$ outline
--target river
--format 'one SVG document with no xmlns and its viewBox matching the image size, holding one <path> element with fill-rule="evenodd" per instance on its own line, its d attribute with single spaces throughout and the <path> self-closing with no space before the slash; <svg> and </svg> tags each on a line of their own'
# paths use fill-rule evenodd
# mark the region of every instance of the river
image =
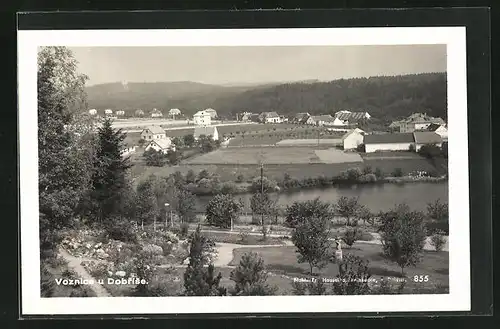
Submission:
<svg viewBox="0 0 500 329">
<path fill-rule="evenodd" d="M 319 197 L 321 200 L 334 203 L 340 196 L 353 197 L 358 197 L 361 204 L 369 208 L 372 212 L 385 211 L 390 210 L 396 204 L 405 203 L 409 205 L 412 210 L 426 211 L 427 204 L 438 199 L 444 202 L 448 202 L 448 182 L 431 183 L 427 182 L 399 184 L 392 183 L 368 185 L 358 185 L 347 187 L 313 188 L 275 194 L 273 196 L 278 198 L 278 204 L 283 205 L 289 205 L 296 201 L 302 201 L 311 200 Z M 197 210 L 203 212 L 212 196 L 201 196 L 196 198 L 198 199 Z M 241 198 L 248 212 L 250 203 L 251 193 L 237 195 L 236 198 Z"/>
</svg>

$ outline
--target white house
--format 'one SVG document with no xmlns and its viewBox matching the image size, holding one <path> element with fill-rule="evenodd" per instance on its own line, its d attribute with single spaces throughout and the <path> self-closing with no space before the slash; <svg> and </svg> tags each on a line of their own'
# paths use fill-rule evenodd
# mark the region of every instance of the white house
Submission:
<svg viewBox="0 0 500 329">
<path fill-rule="evenodd" d="M 126 111 L 120 110 L 119 110 L 115 112 L 116 116 L 124 116 L 125 112 Z"/>
<path fill-rule="evenodd" d="M 175 108 L 171 109 L 170 109 L 168 114 L 170 115 L 168 116 L 172 116 L 175 120 L 175 116 L 181 115 L 181 111 L 179 109 Z"/>
<path fill-rule="evenodd" d="M 163 113 L 155 108 L 154 108 L 151 113 L 151 117 L 154 118 L 163 117 Z"/>
<path fill-rule="evenodd" d="M 443 140 L 447 140 L 448 136 L 448 131 L 446 127 L 446 125 L 438 124 L 434 124 L 434 123 L 430 125 L 429 126 L 427 129 L 429 131 L 435 132 L 437 134 L 441 136 Z"/>
<path fill-rule="evenodd" d="M 427 145 L 431 144 L 436 146 L 441 147 L 443 141 L 441 136 L 434 132 L 428 131 L 416 131 L 412 134 L 414 135 L 415 145 L 415 151 L 417 151 L 418 152 L 423 145 Z"/>
<path fill-rule="evenodd" d="M 194 140 L 198 140 L 201 135 L 204 135 L 208 137 L 210 136 L 213 140 L 218 140 L 219 136 L 218 131 L 216 126 L 198 126 L 200 127 L 195 127 L 194 132 Z"/>
<path fill-rule="evenodd" d="M 197 111 L 193 116 L 193 120 L 195 125 L 202 126 L 206 126 L 211 125 L 211 116 L 209 112 L 203 111 Z"/>
<path fill-rule="evenodd" d="M 205 109 L 205 112 L 209 114 L 212 120 L 213 119 L 217 118 L 217 113 L 214 109 L 210 108 L 206 108 L 208 109 Z"/>
<path fill-rule="evenodd" d="M 356 128 L 349 131 L 345 134 L 342 137 L 342 141 L 344 150 L 352 149 L 356 149 L 359 145 L 363 143 L 365 132 L 358 128 Z"/>
<path fill-rule="evenodd" d="M 259 116 L 260 121 L 264 123 L 282 123 L 283 121 L 282 117 L 281 117 L 276 113 L 278 112 L 262 112 Z"/>
<path fill-rule="evenodd" d="M 363 142 L 365 146 L 365 152 L 368 153 L 379 151 L 396 151 L 409 150 L 411 145 L 414 145 L 414 137 L 413 133 L 387 133 L 383 134 L 368 134 L 364 135 Z"/>
<path fill-rule="evenodd" d="M 153 149 L 157 151 L 161 151 L 162 153 L 166 153 L 170 150 L 175 150 L 175 147 L 172 142 L 171 138 L 167 137 L 166 138 L 153 140 L 146 146 L 145 151 L 147 151 L 151 149 Z"/>
<path fill-rule="evenodd" d="M 113 113 L 114 112 L 110 109 L 105 109 L 105 115 L 107 116 L 111 116 Z"/>
<path fill-rule="evenodd" d="M 147 141 L 154 140 L 163 139 L 167 138 L 166 134 L 164 129 L 159 126 L 149 126 L 145 128 L 144 128 L 141 133 L 141 138 Z"/>
<path fill-rule="evenodd" d="M 90 115 L 96 115 L 97 114 L 97 110 L 95 109 L 90 109 L 89 112 Z"/>
<path fill-rule="evenodd" d="M 401 132 L 411 132 L 421 130 L 426 130 L 432 124 L 437 124 L 444 125 L 445 123 L 443 119 L 429 116 L 426 114 L 419 113 L 415 113 L 411 115 L 406 119 L 401 121 L 399 127 Z"/>
<path fill-rule="evenodd" d="M 135 115 L 136 117 L 140 117 L 144 116 L 144 111 L 140 109 L 139 109 L 135 111 Z"/>
</svg>

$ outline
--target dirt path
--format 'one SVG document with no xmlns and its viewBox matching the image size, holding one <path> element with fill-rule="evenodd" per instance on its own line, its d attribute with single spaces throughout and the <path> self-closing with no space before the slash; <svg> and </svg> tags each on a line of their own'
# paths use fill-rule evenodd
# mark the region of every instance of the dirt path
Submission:
<svg viewBox="0 0 500 329">
<path fill-rule="evenodd" d="M 216 243 L 216 248 L 218 253 L 218 257 L 214 260 L 214 266 L 219 267 L 227 267 L 232 268 L 236 267 L 228 264 L 233 260 L 233 250 L 240 248 L 260 248 L 271 247 L 288 246 L 293 245 L 290 241 L 286 241 L 281 245 L 272 244 L 274 245 L 246 245 L 226 243 Z"/>
<path fill-rule="evenodd" d="M 61 248 L 59 251 L 60 255 L 68 262 L 68 267 L 72 270 L 76 272 L 77 276 L 87 280 L 92 280 L 96 283 L 88 287 L 93 290 L 97 297 L 112 297 L 109 293 L 102 285 L 98 284 L 96 279 L 91 276 L 87 271 L 81 264 L 82 261 L 87 260 L 93 260 L 91 259 L 81 258 L 75 257 L 71 255 L 65 250 Z"/>
</svg>

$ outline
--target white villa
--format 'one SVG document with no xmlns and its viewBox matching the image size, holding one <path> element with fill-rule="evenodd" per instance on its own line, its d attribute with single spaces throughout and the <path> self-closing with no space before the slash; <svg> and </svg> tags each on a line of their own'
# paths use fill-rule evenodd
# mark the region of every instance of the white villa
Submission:
<svg viewBox="0 0 500 329">
<path fill-rule="evenodd" d="M 209 114 L 212 120 L 213 119 L 217 118 L 217 113 L 214 109 L 210 108 L 206 108 L 208 109 L 205 109 L 205 112 Z"/>
<path fill-rule="evenodd" d="M 211 120 L 212 118 L 210 113 L 206 111 L 197 111 L 193 116 L 193 120 L 195 125 L 202 126 L 207 126 L 211 125 Z"/>
<path fill-rule="evenodd" d="M 141 138 L 147 141 L 154 140 L 164 139 L 167 138 L 166 134 L 164 129 L 159 126 L 149 126 L 145 128 L 144 128 L 141 133 Z"/>
<path fill-rule="evenodd" d="M 97 110 L 95 109 L 90 109 L 89 112 L 90 115 L 96 115 L 97 114 Z"/>
<path fill-rule="evenodd" d="M 151 113 L 151 117 L 154 118 L 163 117 L 163 113 L 155 108 L 154 108 Z"/>
</svg>

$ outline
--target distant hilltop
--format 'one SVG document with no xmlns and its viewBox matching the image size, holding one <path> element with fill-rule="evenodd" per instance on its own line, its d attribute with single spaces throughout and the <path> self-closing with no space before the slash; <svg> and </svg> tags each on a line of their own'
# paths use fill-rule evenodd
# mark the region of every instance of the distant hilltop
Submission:
<svg viewBox="0 0 500 329">
<path fill-rule="evenodd" d="M 392 119 L 405 117 L 415 112 L 426 112 L 432 116 L 446 118 L 446 73 L 427 73 L 397 76 L 388 76 L 364 78 L 341 79 L 330 81 L 320 81 L 313 79 L 300 81 L 257 84 L 214 85 L 188 81 L 168 82 L 120 82 L 95 85 L 87 87 L 89 108 L 106 108 L 129 111 L 140 109 L 150 109 L 154 108 L 165 109 L 177 108 L 187 115 L 192 115 L 201 109 L 214 108 L 220 116 L 232 117 L 237 113 L 248 111 L 256 113 L 276 111 L 281 114 L 294 114 L 304 112 L 315 114 L 334 113 L 340 109 L 365 110 L 374 116 Z"/>
</svg>

